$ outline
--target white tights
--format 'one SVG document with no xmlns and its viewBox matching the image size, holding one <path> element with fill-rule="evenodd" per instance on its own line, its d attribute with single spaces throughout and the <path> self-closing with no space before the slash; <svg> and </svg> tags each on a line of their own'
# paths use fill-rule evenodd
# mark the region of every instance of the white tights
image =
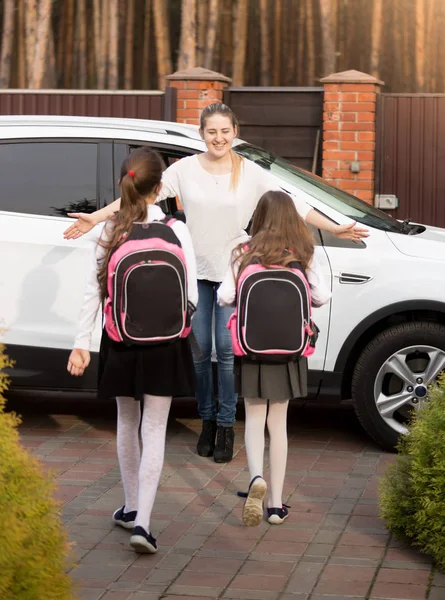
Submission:
<svg viewBox="0 0 445 600">
<path fill-rule="evenodd" d="M 137 510 L 136 526 L 142 526 L 148 533 L 150 529 L 150 518 L 163 465 L 165 449 L 165 440 L 168 417 L 172 398 L 159 396 L 144 395 L 142 422 L 141 421 L 141 403 L 129 397 L 117 397 L 118 414 L 117 425 L 117 451 L 125 497 L 125 512 Z M 139 439 L 139 426 L 141 426 L 142 452 L 141 458 Z"/>
<path fill-rule="evenodd" d="M 245 398 L 245 410 L 246 414 L 245 425 L 245 444 L 249 470 L 251 479 L 258 475 L 263 477 L 263 468 L 265 441 L 265 428 L 267 415 L 267 426 L 270 440 L 269 453 L 270 479 L 270 492 L 268 506 L 272 507 L 281 508 L 288 449 L 287 430 L 287 419 L 288 401 L 269 401 L 269 411 L 267 401 L 259 398 Z"/>
</svg>

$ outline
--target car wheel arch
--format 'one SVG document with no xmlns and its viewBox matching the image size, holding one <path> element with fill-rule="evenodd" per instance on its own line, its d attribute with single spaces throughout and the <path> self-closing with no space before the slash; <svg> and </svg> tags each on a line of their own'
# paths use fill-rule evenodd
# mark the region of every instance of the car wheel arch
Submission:
<svg viewBox="0 0 445 600">
<path fill-rule="evenodd" d="M 341 381 L 341 398 L 350 400 L 351 396 L 351 383 L 353 369 L 362 351 L 371 340 L 382 331 L 394 324 L 411 321 L 434 320 L 445 324 L 445 303 L 431 300 L 410 300 L 392 304 L 382 308 L 369 315 L 353 329 L 343 344 L 336 361 L 334 372 L 342 374 Z"/>
</svg>

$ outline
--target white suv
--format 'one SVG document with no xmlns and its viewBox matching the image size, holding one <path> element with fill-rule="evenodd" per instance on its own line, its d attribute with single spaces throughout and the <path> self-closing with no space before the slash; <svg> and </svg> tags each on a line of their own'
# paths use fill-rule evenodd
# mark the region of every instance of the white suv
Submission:
<svg viewBox="0 0 445 600">
<path fill-rule="evenodd" d="M 173 123 L 122 119 L 20 116 L 0 118 L 0 319 L 6 329 L 4 340 L 16 365 L 11 374 L 16 389 L 95 390 L 95 368 L 90 368 L 84 378 L 71 378 L 66 371 L 66 361 L 73 342 L 93 233 L 68 243 L 62 238 L 69 221 L 65 213 L 72 211 L 94 211 L 118 197 L 117 179 L 121 161 L 135 146 L 148 145 L 161 152 L 167 165 L 173 161 L 204 149 L 196 127 Z M 262 149 L 238 140 L 234 150 L 269 170 L 283 190 L 303 196 L 307 202 L 330 219 L 341 224 L 355 220 L 370 228 L 370 237 L 359 243 L 341 241 L 327 233 L 314 230 L 318 257 L 332 286 L 333 296 L 331 303 L 315 311 L 315 319 L 321 331 L 316 351 L 310 362 L 310 399 L 318 398 L 324 402 L 352 402 L 363 427 L 382 446 L 391 448 L 405 428 L 410 411 L 427 398 L 427 387 L 445 367 L 445 284 L 442 277 L 445 264 L 445 230 L 397 221 L 384 213 Z M 100 321 L 98 317 L 92 350 L 99 350 Z M 165 211 L 176 211 L 176 199 L 171 199 L 164 204 Z"/>
</svg>

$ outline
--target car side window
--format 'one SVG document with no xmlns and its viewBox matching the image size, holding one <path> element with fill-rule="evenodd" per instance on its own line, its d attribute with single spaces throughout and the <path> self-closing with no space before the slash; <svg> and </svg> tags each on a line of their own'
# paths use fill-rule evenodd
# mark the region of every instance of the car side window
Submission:
<svg viewBox="0 0 445 600">
<path fill-rule="evenodd" d="M 160 154 L 164 162 L 166 169 L 179 159 L 195 154 L 194 150 L 189 150 L 148 142 L 144 144 L 140 142 L 124 142 L 116 140 L 114 144 L 114 160 L 115 182 L 115 195 L 117 198 L 119 194 L 119 190 L 117 182 L 120 172 L 120 166 L 123 159 L 130 153 L 143 145 L 146 145 L 155 150 Z M 165 213 L 172 214 L 183 220 L 184 218 L 181 204 L 179 198 L 169 198 L 159 203 L 159 205 Z"/>
<path fill-rule="evenodd" d="M 94 212 L 97 207 L 97 160 L 98 152 L 96 143 L 61 141 L 24 142 L 0 144 L 0 179 L 1 183 L 0 200 L 0 210 L 48 216 L 66 216 L 68 212 Z"/>
</svg>

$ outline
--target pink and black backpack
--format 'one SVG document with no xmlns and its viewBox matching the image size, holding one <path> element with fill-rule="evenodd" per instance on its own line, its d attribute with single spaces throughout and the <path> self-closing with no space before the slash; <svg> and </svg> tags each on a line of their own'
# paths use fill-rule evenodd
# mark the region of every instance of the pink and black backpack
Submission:
<svg viewBox="0 0 445 600">
<path fill-rule="evenodd" d="M 130 233 L 112 254 L 108 266 L 107 297 L 104 308 L 105 324 L 106 331 L 112 340 L 129 344 L 147 345 L 173 341 L 187 337 L 191 329 L 190 317 L 188 309 L 187 280 L 187 270 L 185 258 L 180 242 L 171 227 L 175 220 L 167 217 L 160 221 L 134 225 Z"/>
<path fill-rule="evenodd" d="M 284 362 L 313 354 L 318 331 L 312 320 L 310 287 L 301 264 L 295 261 L 287 267 L 273 266 L 266 268 L 259 264 L 250 264 L 240 275 L 237 287 L 236 306 L 227 326 L 231 334 L 233 351 L 236 356 L 242 356 L 269 362 Z"/>
</svg>

